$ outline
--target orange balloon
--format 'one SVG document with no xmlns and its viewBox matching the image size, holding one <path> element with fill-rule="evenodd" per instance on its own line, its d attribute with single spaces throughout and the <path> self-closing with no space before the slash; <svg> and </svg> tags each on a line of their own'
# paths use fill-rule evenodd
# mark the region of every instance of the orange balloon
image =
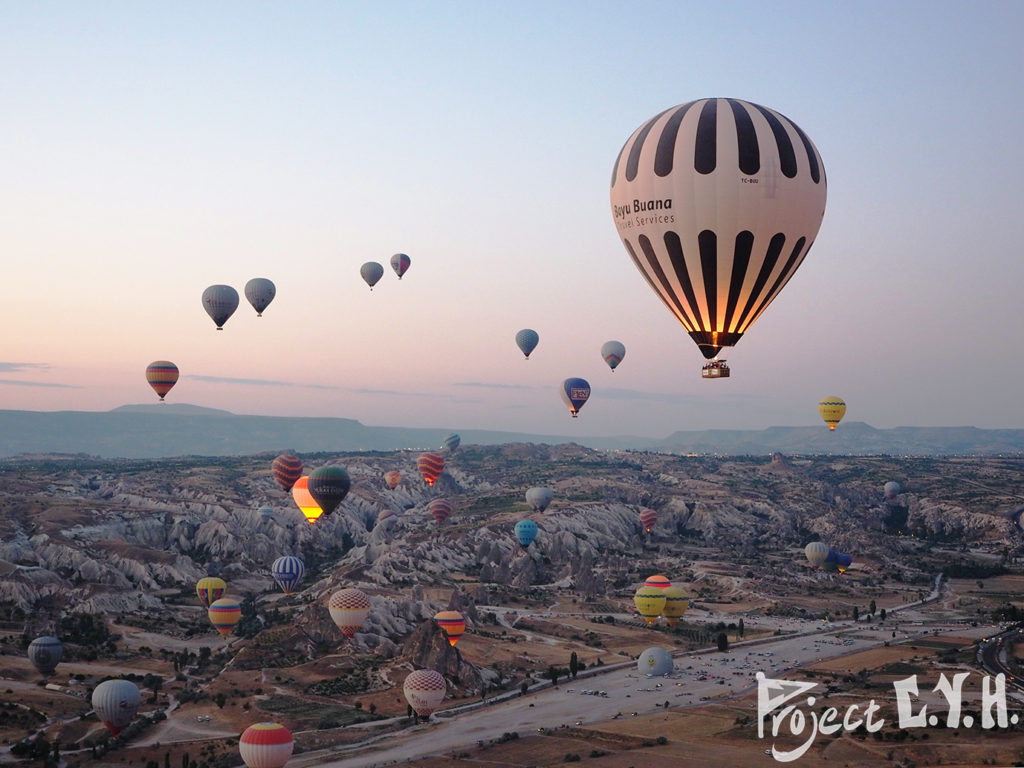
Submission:
<svg viewBox="0 0 1024 768">
<path fill-rule="evenodd" d="M 292 487 L 292 493 L 293 499 L 308 521 L 312 526 L 322 514 L 322 510 L 310 493 L 308 489 L 308 475 L 299 478 Z"/>
</svg>

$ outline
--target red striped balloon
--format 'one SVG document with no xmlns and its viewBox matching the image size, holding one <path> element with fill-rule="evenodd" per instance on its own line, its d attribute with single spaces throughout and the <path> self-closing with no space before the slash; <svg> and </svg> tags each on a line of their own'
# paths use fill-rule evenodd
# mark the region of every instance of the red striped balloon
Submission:
<svg viewBox="0 0 1024 768">
<path fill-rule="evenodd" d="M 332 619 L 346 637 L 350 638 L 361 629 L 371 610 L 370 598 L 363 591 L 353 588 L 346 588 L 332 594 L 328 603 L 328 608 Z"/>
<path fill-rule="evenodd" d="M 208 610 L 208 615 L 211 622 L 223 638 L 227 637 L 240 620 L 241 614 L 240 602 L 231 598 L 224 597 L 212 602 Z"/>
<path fill-rule="evenodd" d="M 444 631 L 447 636 L 449 644 L 454 647 L 464 632 L 466 627 L 466 623 L 462 614 L 456 611 L 443 611 L 436 614 L 434 618 L 439 627 Z"/>
<path fill-rule="evenodd" d="M 165 396 L 175 384 L 179 377 L 179 369 L 173 362 L 167 361 L 155 361 L 150 363 L 146 370 L 146 377 L 147 381 L 159 397 L 160 401 L 163 401 Z"/>
<path fill-rule="evenodd" d="M 272 471 L 276 481 L 284 492 L 288 492 L 302 475 L 303 466 L 299 457 L 292 453 L 286 453 L 277 457 L 272 464 Z"/>
<path fill-rule="evenodd" d="M 446 499 L 433 499 L 428 506 L 428 510 L 435 522 L 439 525 L 445 522 L 452 512 L 451 504 Z"/>
<path fill-rule="evenodd" d="M 648 509 L 644 509 L 640 514 L 639 519 L 645 531 L 649 533 L 657 522 L 658 518 L 657 514 L 654 510 Z"/>
<path fill-rule="evenodd" d="M 263 722 L 249 726 L 242 734 L 239 740 L 239 754 L 248 768 L 282 768 L 291 756 L 294 748 L 294 742 L 292 734 L 285 726 L 270 722 Z"/>
<path fill-rule="evenodd" d="M 444 457 L 440 453 L 434 452 L 428 452 L 420 455 L 417 460 L 417 468 L 429 486 L 433 486 L 434 483 L 443 471 L 445 463 Z"/>
<path fill-rule="evenodd" d="M 403 688 L 407 700 L 417 714 L 422 717 L 429 717 L 442 702 L 446 691 L 446 682 L 443 676 L 433 669 L 421 669 L 411 673 L 406 677 Z"/>
<path fill-rule="evenodd" d="M 644 584 L 645 587 L 654 587 L 660 589 L 666 589 L 671 586 L 670 580 L 666 577 L 662 575 L 654 575 L 647 578 Z"/>
</svg>

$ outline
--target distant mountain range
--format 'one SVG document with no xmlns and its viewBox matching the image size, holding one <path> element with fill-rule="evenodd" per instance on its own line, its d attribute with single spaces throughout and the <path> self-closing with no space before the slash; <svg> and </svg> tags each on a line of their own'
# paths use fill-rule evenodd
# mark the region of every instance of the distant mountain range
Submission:
<svg viewBox="0 0 1024 768">
<path fill-rule="evenodd" d="M 190 455 L 220 456 L 253 454 L 291 449 L 301 452 L 383 451 L 436 448 L 451 429 L 368 427 L 353 419 L 250 416 L 185 404 L 126 405 L 107 412 L 47 412 L 0 410 L 0 456 L 47 453 L 81 453 L 109 458 L 150 458 Z M 597 449 L 619 449 L 726 455 L 806 454 L 827 455 L 1024 455 L 1024 429 L 989 430 L 970 427 L 900 427 L 880 430 L 861 422 L 842 423 L 833 433 L 822 427 L 773 427 L 762 430 L 712 430 L 676 432 L 663 439 L 630 436 L 586 437 L 477 430 L 459 430 L 463 444 L 541 443 L 546 444 L 576 443 Z"/>
</svg>

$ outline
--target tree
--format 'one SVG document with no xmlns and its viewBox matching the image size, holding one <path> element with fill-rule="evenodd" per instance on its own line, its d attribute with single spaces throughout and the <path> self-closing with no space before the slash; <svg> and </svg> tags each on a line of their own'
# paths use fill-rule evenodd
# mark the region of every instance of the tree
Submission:
<svg viewBox="0 0 1024 768">
<path fill-rule="evenodd" d="M 717 647 L 720 652 L 725 652 L 728 648 L 728 638 L 725 632 L 720 632 L 717 636 L 716 641 L 717 643 Z"/>
<path fill-rule="evenodd" d="M 876 612 L 876 604 L 875 600 L 871 600 L 869 608 L 869 613 L 871 614 L 875 614 Z"/>
<path fill-rule="evenodd" d="M 854 621 L 857 621 L 859 617 L 859 608 L 855 606 L 854 607 L 852 611 L 852 617 Z"/>
<path fill-rule="evenodd" d="M 525 695 L 528 691 L 529 687 L 529 682 L 525 680 L 520 684 L 520 689 L 521 695 Z"/>
<path fill-rule="evenodd" d="M 575 679 L 579 670 L 579 662 L 577 653 L 575 651 L 571 653 L 569 664 L 569 670 L 572 678 Z"/>
<path fill-rule="evenodd" d="M 741 637 L 743 637 L 745 632 L 744 623 L 742 618 L 740 618 L 738 624 L 738 632 Z"/>
<path fill-rule="evenodd" d="M 883 622 L 885 620 L 887 616 L 887 612 L 885 608 L 882 608 L 880 612 L 880 617 Z"/>
<path fill-rule="evenodd" d="M 214 701 L 218 707 L 222 709 L 226 702 L 226 697 L 223 692 L 219 692 L 214 696 Z"/>
<path fill-rule="evenodd" d="M 182 768 L 188 768 L 190 761 L 190 757 L 188 752 L 184 752 L 182 756 L 181 763 Z"/>
<path fill-rule="evenodd" d="M 552 666 L 549 666 L 548 673 L 547 671 L 548 676 L 551 680 L 553 685 L 557 687 L 558 674 L 558 670 Z"/>
</svg>

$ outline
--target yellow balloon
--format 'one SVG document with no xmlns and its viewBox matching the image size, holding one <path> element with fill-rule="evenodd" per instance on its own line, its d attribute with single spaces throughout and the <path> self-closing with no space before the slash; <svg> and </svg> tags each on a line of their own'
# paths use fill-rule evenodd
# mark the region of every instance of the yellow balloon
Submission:
<svg viewBox="0 0 1024 768">
<path fill-rule="evenodd" d="M 834 396 L 824 397 L 820 402 L 818 406 L 820 416 L 828 426 L 830 430 L 834 430 L 836 426 L 842 419 L 846 411 L 846 405 L 842 398 Z"/>
<path fill-rule="evenodd" d="M 689 599 L 687 593 L 680 587 L 674 585 L 662 590 L 666 600 L 662 613 L 670 627 L 674 629 L 680 618 L 687 612 L 689 605 Z"/>
<path fill-rule="evenodd" d="M 641 586 L 634 595 L 634 603 L 638 612 L 648 625 L 652 625 L 665 607 L 666 601 L 665 593 L 666 589 L 650 586 Z"/>
</svg>

